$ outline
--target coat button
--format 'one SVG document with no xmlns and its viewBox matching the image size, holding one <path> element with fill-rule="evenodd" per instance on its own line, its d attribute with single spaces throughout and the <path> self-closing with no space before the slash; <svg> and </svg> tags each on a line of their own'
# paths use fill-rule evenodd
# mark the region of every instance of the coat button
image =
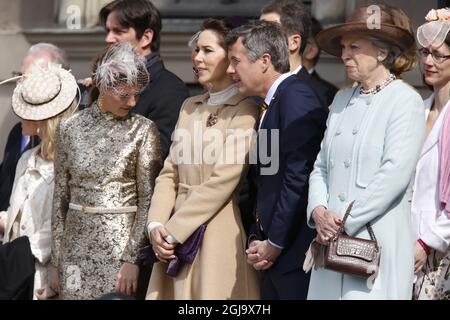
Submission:
<svg viewBox="0 0 450 320">
<path fill-rule="evenodd" d="M 356 100 L 357 99 L 353 98 L 349 101 L 349 105 L 351 105 L 355 104 Z"/>
<path fill-rule="evenodd" d="M 344 164 L 345 168 L 349 168 L 351 164 L 351 161 L 348 159 L 347 158 L 344 162 Z"/>
<path fill-rule="evenodd" d="M 353 127 L 352 134 L 355 135 L 358 133 L 359 129 L 355 127 L 354 129 Z"/>
<path fill-rule="evenodd" d="M 366 105 L 369 106 L 370 106 L 371 102 L 371 99 L 367 99 L 369 100 L 366 100 Z"/>
<path fill-rule="evenodd" d="M 335 134 L 337 136 L 338 136 L 342 133 L 341 130 L 342 129 L 338 129 Z"/>
<path fill-rule="evenodd" d="M 25 224 L 24 226 L 23 224 L 21 227 L 22 230 L 25 230 L 26 228 Z"/>
<path fill-rule="evenodd" d="M 342 202 L 346 200 L 346 194 L 345 193 L 340 193 L 342 194 L 338 194 L 340 195 L 338 196 L 340 201 L 342 201 Z"/>
</svg>

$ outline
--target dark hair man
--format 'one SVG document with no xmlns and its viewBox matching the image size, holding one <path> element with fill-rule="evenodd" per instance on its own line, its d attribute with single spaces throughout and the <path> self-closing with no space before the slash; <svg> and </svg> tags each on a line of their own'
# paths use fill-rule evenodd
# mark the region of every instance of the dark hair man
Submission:
<svg viewBox="0 0 450 320">
<path fill-rule="evenodd" d="M 311 15 L 301 1 L 295 0 L 271 0 L 268 4 L 263 7 L 261 11 L 260 20 L 269 21 L 279 23 L 287 39 L 288 43 L 290 70 L 292 74 L 296 74 L 301 80 L 306 82 L 313 90 L 317 95 L 323 107 L 326 108 L 328 104 L 321 94 L 321 85 L 316 79 L 311 77 L 307 70 L 302 65 L 302 56 L 306 48 L 311 30 Z"/>
<path fill-rule="evenodd" d="M 107 4 L 100 10 L 99 18 L 107 33 L 105 40 L 108 44 L 126 41 L 130 42 L 137 52 L 147 58 L 147 69 L 150 75 L 150 82 L 146 89 L 142 92 L 134 111 L 154 121 L 158 127 L 161 135 L 161 143 L 163 151 L 163 159 L 167 156 L 171 142 L 171 135 L 177 122 L 180 109 L 183 101 L 190 96 L 187 87 L 177 76 L 165 68 L 159 52 L 160 42 L 160 35 L 162 26 L 160 14 L 157 8 L 148 0 L 116 0 Z"/>
</svg>

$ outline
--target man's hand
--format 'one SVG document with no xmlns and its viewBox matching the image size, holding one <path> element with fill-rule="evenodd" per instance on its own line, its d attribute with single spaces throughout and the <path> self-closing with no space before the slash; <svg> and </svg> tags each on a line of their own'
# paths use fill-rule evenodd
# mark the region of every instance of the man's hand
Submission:
<svg viewBox="0 0 450 320">
<path fill-rule="evenodd" d="M 282 249 L 276 247 L 270 244 L 268 240 L 261 241 L 255 240 L 250 243 L 250 247 L 246 250 L 247 256 L 247 262 L 253 266 L 257 270 L 265 270 L 271 267 L 280 254 Z"/>
<path fill-rule="evenodd" d="M 253 265 L 259 261 L 260 261 L 260 256 L 258 252 L 258 248 L 259 244 L 263 241 L 257 240 L 253 240 L 250 244 L 248 249 L 246 250 L 247 258 L 247 263 L 253 266 Z"/>
</svg>

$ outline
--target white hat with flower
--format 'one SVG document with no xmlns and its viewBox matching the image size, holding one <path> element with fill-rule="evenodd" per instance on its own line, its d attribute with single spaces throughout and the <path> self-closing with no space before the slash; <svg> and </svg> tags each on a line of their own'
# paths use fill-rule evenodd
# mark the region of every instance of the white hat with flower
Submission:
<svg viewBox="0 0 450 320">
<path fill-rule="evenodd" d="M 428 47 L 430 46 L 436 48 L 440 47 L 444 42 L 450 29 L 450 8 L 444 8 L 440 9 L 431 9 L 425 18 L 427 22 L 419 27 L 417 31 L 417 39 L 419 44 L 423 47 Z"/>
</svg>

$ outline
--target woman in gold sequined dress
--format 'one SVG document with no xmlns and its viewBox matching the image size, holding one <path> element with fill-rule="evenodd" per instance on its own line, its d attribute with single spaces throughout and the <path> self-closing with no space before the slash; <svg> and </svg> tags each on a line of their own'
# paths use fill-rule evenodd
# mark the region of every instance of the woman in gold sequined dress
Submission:
<svg viewBox="0 0 450 320">
<path fill-rule="evenodd" d="M 158 129 L 152 121 L 130 112 L 136 103 L 141 89 L 145 88 L 149 79 L 144 62 L 138 57 L 129 44 L 119 44 L 110 47 L 97 63 L 93 79 L 100 94 L 90 107 L 62 122 L 57 133 L 57 145 L 55 163 L 55 185 L 52 224 L 52 253 L 51 262 L 54 268 L 51 284 L 52 289 L 57 290 L 61 299 L 94 299 L 113 291 L 131 296 L 135 294 L 139 269 L 137 265 L 137 253 L 145 238 L 144 230 L 155 179 L 161 168 L 161 149 Z"/>
</svg>

